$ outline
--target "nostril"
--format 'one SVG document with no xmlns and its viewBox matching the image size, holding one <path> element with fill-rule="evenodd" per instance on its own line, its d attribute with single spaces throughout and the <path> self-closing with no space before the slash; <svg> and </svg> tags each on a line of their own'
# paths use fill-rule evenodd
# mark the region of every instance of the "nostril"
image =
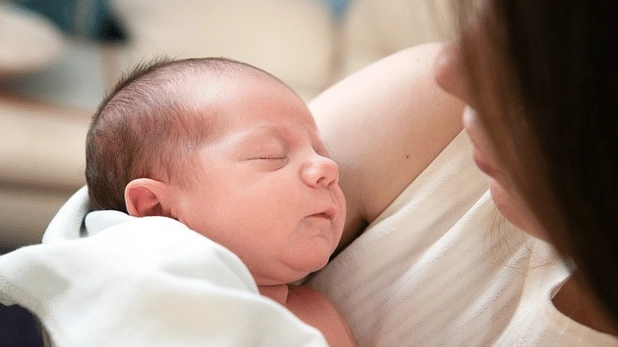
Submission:
<svg viewBox="0 0 618 347">
<path fill-rule="evenodd" d="M 338 171 L 338 167 L 337 164 L 333 161 L 329 159 L 327 159 L 327 163 L 325 165 L 325 174 L 323 178 L 324 182 L 325 181 L 324 185 L 329 186 L 336 185 L 338 182 L 339 175 Z"/>
</svg>

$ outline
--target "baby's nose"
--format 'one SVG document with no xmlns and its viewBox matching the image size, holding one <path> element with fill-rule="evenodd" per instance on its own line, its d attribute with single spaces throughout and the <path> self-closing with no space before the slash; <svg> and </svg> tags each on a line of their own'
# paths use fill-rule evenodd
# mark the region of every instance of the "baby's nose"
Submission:
<svg viewBox="0 0 618 347">
<path fill-rule="evenodd" d="M 306 184 L 313 187 L 329 187 L 338 183 L 339 176 L 338 175 L 338 165 L 331 159 L 317 154 L 307 161 L 303 167 L 301 175 Z"/>
</svg>

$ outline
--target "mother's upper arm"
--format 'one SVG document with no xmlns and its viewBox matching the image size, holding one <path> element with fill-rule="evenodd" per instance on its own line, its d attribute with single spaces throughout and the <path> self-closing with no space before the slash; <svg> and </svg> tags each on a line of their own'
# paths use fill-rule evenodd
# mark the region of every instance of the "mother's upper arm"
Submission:
<svg viewBox="0 0 618 347">
<path fill-rule="evenodd" d="M 340 184 L 346 196 L 348 205 L 346 223 L 341 245 L 345 247 L 369 223 L 375 219 L 431 162 L 462 129 L 460 120 L 463 107 L 462 103 L 439 88 L 433 79 L 433 62 L 441 44 L 427 44 L 410 48 L 383 59 L 346 78 L 314 99 L 309 106 L 315 117 L 318 127 L 332 158 L 340 165 Z"/>
</svg>

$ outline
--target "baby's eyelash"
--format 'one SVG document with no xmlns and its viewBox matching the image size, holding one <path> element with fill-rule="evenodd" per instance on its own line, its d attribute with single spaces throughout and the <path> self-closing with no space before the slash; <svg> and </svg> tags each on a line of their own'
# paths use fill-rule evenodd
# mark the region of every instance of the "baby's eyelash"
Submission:
<svg viewBox="0 0 618 347">
<path fill-rule="evenodd" d="M 259 157 L 255 159 L 268 160 L 283 160 L 287 158 L 286 156 L 273 156 L 271 157 L 267 156 L 262 156 L 264 157 Z"/>
<path fill-rule="evenodd" d="M 255 163 L 261 167 L 266 168 L 269 170 L 277 170 L 287 165 L 288 161 L 288 156 L 259 156 L 252 159 Z"/>
</svg>

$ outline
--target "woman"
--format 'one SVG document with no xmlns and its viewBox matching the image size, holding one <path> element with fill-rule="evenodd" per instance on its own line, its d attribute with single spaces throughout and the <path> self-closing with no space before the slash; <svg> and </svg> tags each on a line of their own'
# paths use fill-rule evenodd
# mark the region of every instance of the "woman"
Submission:
<svg viewBox="0 0 618 347">
<path fill-rule="evenodd" d="M 446 48 L 437 69 L 437 80 L 442 87 L 471 106 L 464 117 L 465 127 L 475 145 L 475 157 L 481 169 L 490 177 L 493 197 L 500 210 L 509 220 L 529 233 L 553 243 L 564 258 L 574 262 L 575 272 L 553 299 L 557 308 L 578 322 L 604 332 L 615 334 L 618 315 L 618 243 L 617 192 L 613 172 L 618 165 L 616 139 L 618 109 L 616 53 L 611 48 L 616 45 L 617 28 L 608 3 L 601 1 L 549 2 L 491 1 L 469 25 L 460 42 Z"/>
<path fill-rule="evenodd" d="M 454 127 L 449 125 L 444 133 L 436 134 L 437 122 L 453 124 L 450 111 L 439 115 L 433 107 L 406 106 L 406 100 L 421 102 L 423 94 L 408 84 L 407 95 L 398 94 L 369 106 L 359 95 L 366 84 L 377 76 L 339 85 L 312 104 L 316 117 L 323 118 L 322 125 L 335 160 L 341 163 L 342 185 L 351 205 L 348 240 L 356 238 L 364 222 L 371 226 L 311 281 L 339 305 L 362 345 L 575 345 L 579 346 L 618 345 L 618 275 L 616 198 L 618 191 L 612 174 L 615 167 L 618 106 L 616 56 L 613 52 L 617 32 L 609 1 L 552 2 L 542 1 L 490 0 L 460 6 L 462 37 L 437 53 L 435 76 L 439 86 L 467 104 L 463 118 L 476 165 L 488 176 L 492 201 L 507 221 L 527 233 L 522 235 L 508 224 L 496 225 L 481 211 L 492 202 L 479 199 L 446 228 L 413 210 L 450 218 L 459 212 L 448 200 L 462 200 L 477 193 L 456 191 L 478 183 L 466 173 L 466 165 L 452 166 L 450 159 L 460 157 L 461 148 L 449 145 L 428 168 L 413 166 L 406 171 L 400 153 L 420 154 L 420 163 L 426 163 L 424 153 L 433 158 L 434 150 L 447 143 Z M 356 101 L 363 100 L 360 112 L 385 115 L 374 124 L 351 125 L 353 135 L 386 124 L 389 147 L 373 151 L 363 145 L 359 150 L 353 138 L 327 134 L 346 112 L 353 100 L 333 101 L 353 87 Z M 407 110 L 428 110 L 426 123 L 413 113 L 406 121 L 396 104 Z M 385 189 L 372 187 L 354 172 L 376 173 L 368 182 L 387 182 Z M 392 57 L 381 73 L 396 73 L 397 62 Z M 411 128 L 430 135 L 422 139 L 400 130 Z M 434 177 L 445 168 L 441 162 L 449 162 L 451 176 Z M 398 152 L 399 140 L 407 135 L 409 149 Z M 430 101 L 453 106 L 452 101 L 430 97 Z M 409 64 L 416 67 L 419 57 L 409 53 Z M 421 204 L 437 205 L 432 212 L 422 211 Z M 490 245 L 483 243 L 480 233 L 492 238 Z M 379 291 L 365 288 L 379 282 Z M 367 153 L 376 153 L 376 158 L 367 161 Z M 396 267 L 411 259 L 401 270 Z M 416 180 L 409 187 L 401 183 Z M 424 193 L 423 185 L 433 186 Z M 439 206 L 438 196 L 447 207 Z M 413 226 L 423 222 L 424 229 Z"/>
<path fill-rule="evenodd" d="M 395 54 L 342 81 L 310 104 L 333 158 L 339 163 L 341 184 L 349 205 L 342 250 L 328 266 L 310 280 L 310 284 L 323 291 L 342 312 L 351 327 L 360 346 L 470 346 L 489 345 L 512 346 L 616 346 L 616 277 L 615 233 L 616 185 L 610 174 L 615 166 L 616 100 L 613 40 L 614 31 L 609 2 L 582 1 L 574 5 L 563 2 L 486 0 L 477 12 L 461 11 L 467 16 L 461 41 L 444 49 L 439 45 L 420 46 Z M 215 323 L 225 313 L 231 321 L 243 321 L 247 329 L 233 329 L 238 342 L 283 333 L 278 345 L 291 345 L 282 338 L 299 337 L 304 329 L 297 322 L 274 314 L 277 308 L 236 286 L 245 301 L 235 301 L 228 291 L 216 291 L 243 310 L 199 311 L 201 322 L 216 313 Z M 44 245 L 0 257 L 0 273 L 12 281 L 0 281 L 0 290 L 33 272 L 28 257 L 56 250 L 65 258 L 68 251 L 84 250 L 80 245 L 102 246 L 103 237 L 67 241 L 66 232 L 45 234 Z M 102 334 L 102 325 L 83 324 L 76 329 L 73 309 L 63 316 L 55 309 L 64 297 L 54 295 L 45 312 L 30 306 L 48 328 Z M 82 197 L 64 207 L 53 224 L 58 230 L 68 230 L 87 202 Z M 158 281 L 157 286 L 143 287 L 135 295 L 164 292 L 156 303 L 179 302 L 186 293 L 178 292 L 176 300 L 167 300 L 175 292 Z M 172 324 L 165 332 L 177 340 L 195 333 L 201 343 L 213 335 L 204 329 L 178 329 Z M 242 275 L 242 264 L 228 257 L 226 271 L 216 272 L 225 284 Z M 167 316 L 154 309 L 146 316 L 123 310 L 117 317 L 122 323 L 128 316 L 166 322 Z M 245 318 L 254 306 L 259 317 L 273 317 L 266 326 Z M 117 242 L 104 249 L 114 256 L 117 249 L 135 250 Z M 469 105 L 463 118 L 472 143 L 460 131 L 464 103 Z M 496 207 L 511 223 L 496 223 Z M 441 90 L 433 79 L 434 60 L 437 80 L 454 97 Z M 100 317 L 79 307 L 80 317 Z M 2 302 L 32 303 L 15 296 Z M 476 170 L 470 152 L 487 176 Z M 324 343 L 305 327 L 305 333 L 314 337 L 317 345 Z M 131 337 L 141 328 L 131 321 Z M 53 319 L 67 317 L 66 327 Z M 166 260 L 176 265 L 178 256 L 169 256 Z M 79 252 L 80 265 L 89 253 Z M 158 342 L 161 332 L 157 331 L 150 339 Z M 191 306 L 209 298 L 200 296 Z M 73 230 L 72 238 L 79 238 L 79 230 Z"/>
</svg>

